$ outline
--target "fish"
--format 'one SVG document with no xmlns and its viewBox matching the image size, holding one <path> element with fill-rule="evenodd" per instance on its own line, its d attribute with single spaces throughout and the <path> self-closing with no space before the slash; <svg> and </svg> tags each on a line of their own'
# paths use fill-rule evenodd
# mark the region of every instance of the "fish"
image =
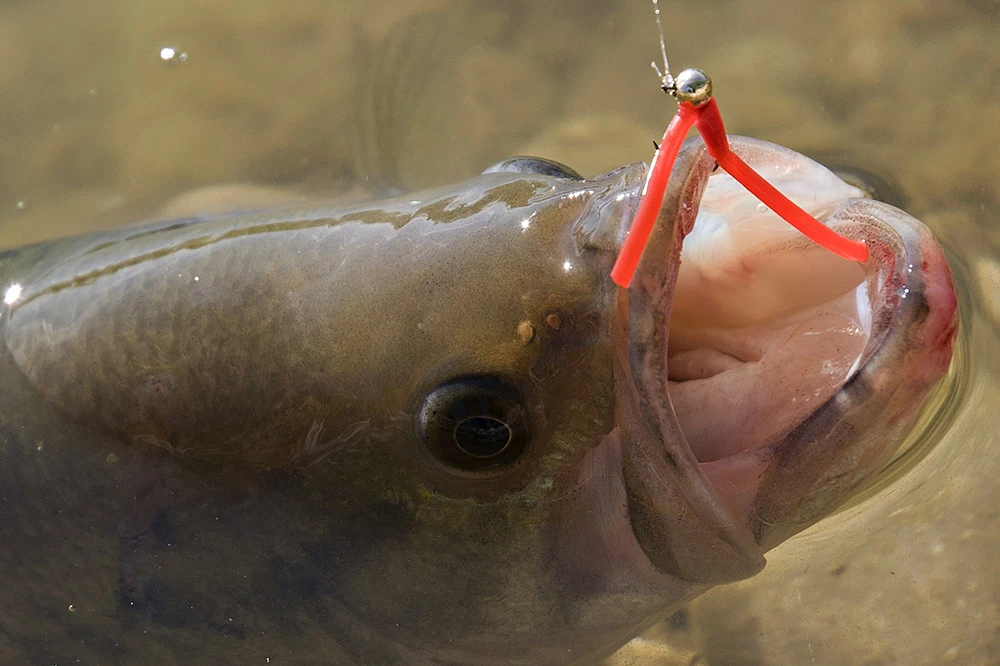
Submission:
<svg viewBox="0 0 1000 666">
<path fill-rule="evenodd" d="M 805 209 L 839 233 L 867 242 L 871 258 L 863 264 L 841 260 L 798 235 L 718 169 L 698 138 L 687 141 L 675 165 L 658 220 L 630 290 L 617 288 L 608 276 L 638 204 L 649 167 L 639 162 L 590 179 L 544 158 L 511 158 L 464 182 L 349 207 L 304 205 L 195 217 L 47 242 L 0 254 L 0 284 L 7 285 L 0 320 L 0 588 L 0 652 L 9 663 L 91 663 L 502 664 L 595 663 L 714 585 L 749 578 L 764 568 L 767 551 L 844 506 L 906 452 L 900 445 L 951 361 L 958 319 L 954 284 L 943 250 L 923 224 L 793 151 L 759 140 L 731 136 L 731 149 Z"/>
</svg>

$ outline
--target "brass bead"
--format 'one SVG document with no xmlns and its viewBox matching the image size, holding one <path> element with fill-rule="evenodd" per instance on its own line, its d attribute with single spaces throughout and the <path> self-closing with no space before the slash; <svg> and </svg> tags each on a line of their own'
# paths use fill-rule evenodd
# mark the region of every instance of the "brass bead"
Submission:
<svg viewBox="0 0 1000 666">
<path fill-rule="evenodd" d="M 712 86 L 711 79 L 702 70 L 690 68 L 683 71 L 675 78 L 676 94 L 677 100 L 682 103 L 688 103 L 698 106 L 709 101 L 712 96 Z"/>
</svg>

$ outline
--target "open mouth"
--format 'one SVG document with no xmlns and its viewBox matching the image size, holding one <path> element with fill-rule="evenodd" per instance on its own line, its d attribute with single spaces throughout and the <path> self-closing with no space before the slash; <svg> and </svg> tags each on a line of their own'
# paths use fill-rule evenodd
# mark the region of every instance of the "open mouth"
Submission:
<svg viewBox="0 0 1000 666">
<path fill-rule="evenodd" d="M 661 213 L 661 230 L 654 231 L 629 295 L 630 363 L 641 411 L 658 423 L 659 452 L 641 442 L 627 450 L 626 472 L 633 525 L 653 560 L 677 559 L 671 538 L 657 527 L 681 506 L 685 516 L 693 514 L 751 566 L 751 542 L 763 549 L 827 515 L 888 462 L 933 385 L 947 371 L 957 320 L 954 286 L 941 249 L 924 226 L 896 208 L 863 198 L 865 194 L 810 159 L 766 142 L 732 136 L 731 148 L 802 208 L 844 236 L 868 242 L 871 258 L 863 264 L 844 260 L 819 247 L 785 223 L 715 165 L 698 141 L 691 142 L 678 159 Z M 683 499 L 668 486 L 683 485 Z M 692 567 L 707 551 L 690 556 Z"/>
<path fill-rule="evenodd" d="M 872 308 L 864 269 L 857 263 L 840 258 L 810 242 L 757 200 L 729 175 L 718 169 L 707 180 L 694 227 L 684 239 L 670 317 L 667 366 L 670 399 L 687 443 L 720 497 L 735 516 L 745 519 L 767 461 L 766 452 L 839 390 L 858 369 L 872 330 Z M 774 184 L 822 222 L 848 199 L 865 195 L 818 164 L 804 159 L 794 164 L 770 161 L 763 174 Z"/>
</svg>

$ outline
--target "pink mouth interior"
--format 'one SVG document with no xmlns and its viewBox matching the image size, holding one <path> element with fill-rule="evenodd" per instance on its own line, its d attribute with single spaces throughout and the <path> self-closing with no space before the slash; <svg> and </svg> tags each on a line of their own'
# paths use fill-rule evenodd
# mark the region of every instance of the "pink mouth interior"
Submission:
<svg viewBox="0 0 1000 666">
<path fill-rule="evenodd" d="M 843 260 L 809 242 L 745 192 L 720 170 L 710 177 L 693 232 L 685 239 L 670 321 L 668 364 L 670 398 L 678 420 L 692 450 L 716 491 L 738 518 L 746 515 L 769 459 L 769 448 L 833 396 L 856 370 L 871 332 L 871 312 L 862 268 L 857 263 Z M 820 220 L 842 201 L 860 192 L 838 180 L 833 186 L 797 197 L 797 202 Z"/>
</svg>

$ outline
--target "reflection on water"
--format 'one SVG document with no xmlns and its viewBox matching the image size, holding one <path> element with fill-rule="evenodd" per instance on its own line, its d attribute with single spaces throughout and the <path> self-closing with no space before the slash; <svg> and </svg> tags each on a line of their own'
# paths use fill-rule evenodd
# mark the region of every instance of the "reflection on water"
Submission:
<svg viewBox="0 0 1000 666">
<path fill-rule="evenodd" d="M 217 6 L 188 0 L 88 3 L 45 0 L 0 5 L 0 244 L 6 246 L 134 221 L 193 187 L 250 182 L 333 198 L 457 179 L 512 153 L 535 153 L 566 162 L 586 175 L 650 156 L 650 144 L 671 111 L 647 65 L 657 50 L 650 6 L 642 0 L 610 2 L 512 2 L 486 9 L 434 0 L 371 2 L 254 2 Z M 964 296 L 963 369 L 950 388 L 947 420 L 929 426 L 902 479 L 774 551 L 765 572 L 751 581 L 715 591 L 614 658 L 616 663 L 689 663 L 696 654 L 706 664 L 989 664 L 1000 651 L 1000 610 L 998 458 L 992 452 L 1000 426 L 997 333 L 1000 328 L 1000 236 L 994 219 L 999 211 L 1000 55 L 994 44 L 1000 21 L 994 3 L 875 0 L 871 2 L 668 2 L 661 2 L 674 67 L 699 66 L 711 73 L 729 129 L 887 175 L 905 197 L 910 212 L 933 228 L 949 249 Z"/>
</svg>

